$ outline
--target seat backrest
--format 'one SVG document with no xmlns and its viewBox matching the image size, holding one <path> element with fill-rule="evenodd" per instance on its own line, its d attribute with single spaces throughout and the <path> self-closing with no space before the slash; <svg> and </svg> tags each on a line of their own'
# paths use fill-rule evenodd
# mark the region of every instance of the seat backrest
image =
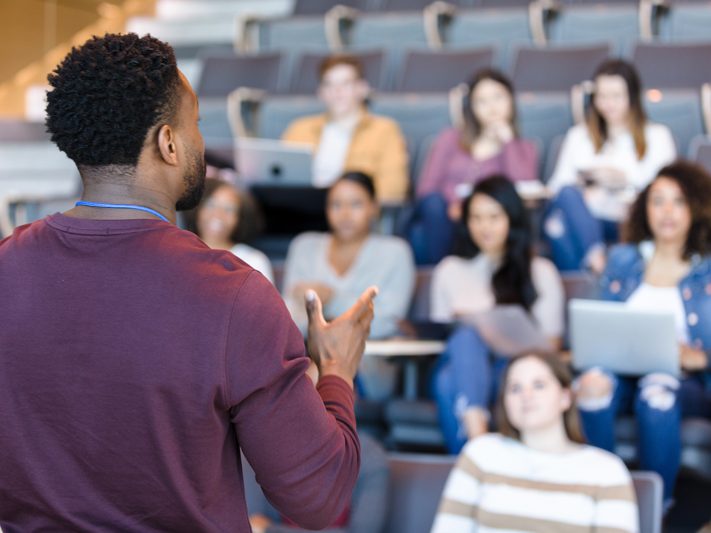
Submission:
<svg viewBox="0 0 711 533">
<path fill-rule="evenodd" d="M 197 87 L 197 93 L 199 98 L 212 97 L 220 97 L 225 98 L 234 90 L 239 87 L 246 87 L 260 89 L 271 93 L 278 92 L 280 85 L 280 72 L 282 65 L 282 56 L 278 52 L 244 55 L 236 55 L 232 53 L 217 53 L 213 52 L 202 57 L 202 68 Z"/>
<path fill-rule="evenodd" d="M 569 46 L 574 45 L 608 43 L 613 43 L 613 48 L 616 53 L 628 53 L 634 42 L 640 37 L 639 17 L 638 4 L 629 2 L 611 5 L 607 2 L 600 2 L 590 5 L 564 5 L 557 13 L 548 26 L 548 39 L 551 44 Z"/>
<path fill-rule="evenodd" d="M 663 90 L 651 89 L 646 91 L 644 105 L 650 120 L 666 125 L 671 131 L 677 146 L 677 153 L 681 156 L 686 155 L 691 139 L 704 133 L 704 128 L 699 90 Z"/>
<path fill-rule="evenodd" d="M 711 42 L 699 44 L 638 43 L 634 48 L 633 61 L 638 71 L 644 87 L 659 89 L 697 89 L 704 83 L 709 81 L 711 70 Z"/>
<path fill-rule="evenodd" d="M 336 4 L 331 0 L 295 0 L 293 6 L 292 15 L 323 15 Z M 340 0 L 336 3 L 358 9 L 366 9 L 369 2 L 369 0 Z"/>
<path fill-rule="evenodd" d="M 662 478 L 655 472 L 641 471 L 631 472 L 632 479 L 636 494 L 639 512 L 640 528 L 640 533 L 661 533 L 662 519 L 663 485 Z"/>
<path fill-rule="evenodd" d="M 443 51 L 411 50 L 406 53 L 401 69 L 395 83 L 394 90 L 402 92 L 445 92 L 457 85 L 464 82 L 480 69 L 492 66 L 494 55 L 493 47 L 468 50 L 447 50 Z"/>
<path fill-rule="evenodd" d="M 430 294 L 433 268 L 429 267 L 418 267 L 416 275 L 415 287 L 408 317 L 412 322 L 428 322 L 430 319 L 430 303 L 431 299 Z"/>
<path fill-rule="evenodd" d="M 0 142 L 15 142 L 44 141 L 50 139 L 50 135 L 47 131 L 44 122 L 33 122 L 20 119 L 13 119 L 8 118 L 4 119 L 0 119 Z"/>
<path fill-rule="evenodd" d="M 316 96 L 283 96 L 281 97 L 270 97 L 264 100 L 259 109 L 257 133 L 258 137 L 277 139 L 281 137 L 285 130 L 292 121 L 303 116 L 320 113 L 324 111 L 323 105 Z"/>
<path fill-rule="evenodd" d="M 428 533 L 431 528 L 442 493 L 448 476 L 456 460 L 456 456 L 444 456 L 432 455 L 391 453 L 389 459 L 391 481 L 389 495 L 390 506 L 386 531 L 390 533 Z"/>
<path fill-rule="evenodd" d="M 692 140 L 689 147 L 688 154 L 689 159 L 698 163 L 704 167 L 709 172 L 711 172 L 711 138 L 706 135 L 699 135 Z"/>
<path fill-rule="evenodd" d="M 701 42 L 710 40 L 708 29 L 711 22 L 711 6 L 707 1 L 668 0 L 664 3 L 669 7 L 661 12 L 658 31 L 660 40 L 668 42 Z"/>
<path fill-rule="evenodd" d="M 371 108 L 374 113 L 390 117 L 398 123 L 406 139 L 408 146 L 414 148 L 418 147 L 423 139 L 439 132 L 450 125 L 448 95 L 444 93 L 438 94 L 380 94 L 375 96 Z"/>
<path fill-rule="evenodd" d="M 513 50 L 518 47 L 533 45 L 533 40 L 530 27 L 528 10 L 526 6 L 516 7 L 464 9 L 456 13 L 449 24 L 446 24 L 442 31 L 442 37 L 446 48 L 457 48 L 492 47 L 496 50 L 495 63 L 500 69 L 509 70 Z"/>
<path fill-rule="evenodd" d="M 610 54 L 610 45 L 598 45 L 571 47 L 539 48 L 520 48 L 517 52 L 513 72 L 513 82 L 518 92 L 525 91 L 541 92 L 552 91 L 569 91 L 572 86 L 590 78 L 599 64 L 608 58 Z"/>
<path fill-rule="evenodd" d="M 307 94 L 316 94 L 319 86 L 318 71 L 320 63 L 332 54 L 325 52 L 312 52 L 303 53 L 296 61 L 296 65 L 293 71 L 289 89 L 289 93 L 298 95 Z M 373 89 L 382 90 L 386 89 L 386 82 L 384 56 L 384 50 L 354 51 L 348 54 L 358 58 L 362 62 L 365 78 Z"/>
<path fill-rule="evenodd" d="M 544 160 L 544 155 L 555 138 L 568 130 L 574 124 L 571 108 L 569 91 L 552 93 L 526 93 L 520 92 L 517 97 L 519 132 L 522 137 L 528 139 L 539 139 L 543 144 L 540 159 Z M 544 178 L 548 177 L 544 173 Z"/>
</svg>

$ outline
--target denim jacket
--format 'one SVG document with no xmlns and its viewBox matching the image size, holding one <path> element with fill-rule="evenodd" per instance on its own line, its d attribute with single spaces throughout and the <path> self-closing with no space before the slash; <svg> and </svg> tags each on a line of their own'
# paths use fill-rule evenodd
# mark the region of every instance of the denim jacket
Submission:
<svg viewBox="0 0 711 533">
<path fill-rule="evenodd" d="M 707 358 L 707 369 L 704 375 L 707 387 L 711 389 L 711 258 L 694 255 L 691 260 L 691 271 L 678 284 L 686 315 L 686 322 L 689 334 L 690 344 L 705 351 Z M 653 253 L 654 248 L 652 242 L 643 242 L 638 245 L 624 244 L 613 247 L 610 251 L 607 266 L 600 279 L 600 295 L 602 299 L 623 302 L 627 300 L 643 281 L 646 263 Z"/>
</svg>

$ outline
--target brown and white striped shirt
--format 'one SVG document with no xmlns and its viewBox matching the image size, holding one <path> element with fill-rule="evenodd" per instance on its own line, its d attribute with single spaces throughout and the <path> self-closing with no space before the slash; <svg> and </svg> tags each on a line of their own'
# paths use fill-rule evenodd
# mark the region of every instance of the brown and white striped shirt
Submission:
<svg viewBox="0 0 711 533">
<path fill-rule="evenodd" d="M 515 440 L 495 434 L 488 434 L 469 442 L 463 450 L 448 479 L 431 533 L 539 532 L 544 533 L 629 533 L 638 531 L 638 515 L 634 490 L 629 472 L 619 458 L 607 452 L 590 446 L 582 445 L 576 450 L 565 454 L 552 454 L 534 450 Z"/>
</svg>

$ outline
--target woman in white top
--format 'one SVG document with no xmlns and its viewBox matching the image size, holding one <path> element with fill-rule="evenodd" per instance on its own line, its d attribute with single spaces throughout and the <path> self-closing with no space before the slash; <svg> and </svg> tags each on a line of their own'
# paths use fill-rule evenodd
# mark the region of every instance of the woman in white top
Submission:
<svg viewBox="0 0 711 533">
<path fill-rule="evenodd" d="M 205 186 L 205 190 L 201 201 L 188 222 L 188 228 L 199 236 L 210 248 L 228 250 L 274 283 L 272 264 L 264 253 L 244 243 L 257 233 L 260 223 L 260 217 L 254 201 L 248 193 L 237 189 L 229 183 L 217 179 L 207 178 Z"/>
<path fill-rule="evenodd" d="M 676 151 L 673 137 L 666 126 L 649 122 L 643 108 L 640 79 L 632 64 L 617 59 L 607 61 L 598 67 L 594 75 L 595 87 L 585 124 L 575 125 L 565 137 L 554 173 L 548 185 L 557 195 L 550 205 L 544 221 L 544 234 L 549 242 L 554 261 L 560 270 L 576 270 L 586 266 L 599 273 L 605 265 L 604 242 L 618 241 L 618 223 L 625 218 L 628 206 L 639 191 L 648 184 L 660 168 L 674 159 Z"/>
<path fill-rule="evenodd" d="M 591 443 L 608 450 L 615 449 L 614 421 L 619 413 L 634 412 L 637 423 L 639 465 L 644 469 L 657 471 L 663 477 L 666 505 L 670 505 L 681 456 L 681 418 L 685 416 L 711 417 L 711 176 L 698 165 L 680 161 L 664 167 L 633 204 L 627 224 L 626 244 L 611 248 L 608 264 L 600 280 L 601 297 L 642 310 L 668 311 L 674 313 L 682 374 L 677 377 L 656 372 L 645 376 L 618 376 L 604 369 L 590 369 L 579 380 L 579 405 L 587 437 Z"/>
<path fill-rule="evenodd" d="M 528 354 L 513 359 L 505 372 L 497 408 L 497 418 L 500 434 L 485 435 L 469 442 L 462 452 L 448 479 L 431 533 L 531 532 L 542 531 L 637 532 L 639 527 L 635 494 L 629 473 L 620 459 L 609 453 L 583 444 L 571 388 L 571 375 L 557 358 Z"/>
<path fill-rule="evenodd" d="M 551 261 L 533 255 L 527 211 L 512 182 L 503 176 L 492 176 L 479 182 L 464 203 L 457 256 L 448 256 L 435 267 L 431 288 L 431 319 L 436 322 L 455 322 L 468 316 L 488 311 L 499 305 L 520 305 L 553 347 L 559 346 L 564 326 L 564 293 L 560 276 Z M 450 452 L 458 453 L 466 441 L 488 431 L 488 409 L 495 396 L 499 375 L 507 359 L 496 352 L 472 326 L 460 325 L 450 338 L 435 374 L 434 395 L 438 405 L 440 423 Z"/>
<path fill-rule="evenodd" d="M 374 305 L 374 316 L 371 326 L 371 338 L 386 338 L 399 334 L 399 324 L 406 316 L 414 289 L 415 271 L 413 255 L 407 243 L 398 237 L 373 234 L 371 228 L 378 216 L 379 209 L 372 179 L 362 172 L 346 172 L 328 191 L 326 213 L 331 233 L 306 233 L 296 237 L 290 245 L 286 260 L 283 295 L 294 320 L 302 332 L 306 333 L 307 319 L 303 302 L 306 290 L 314 290 L 322 300 L 325 317 L 336 317 L 351 306 L 363 291 L 372 285 L 379 286 L 379 293 Z M 366 356 L 362 361 L 359 374 L 359 382 L 370 399 L 381 399 L 391 394 L 395 381 L 394 366 Z"/>
</svg>

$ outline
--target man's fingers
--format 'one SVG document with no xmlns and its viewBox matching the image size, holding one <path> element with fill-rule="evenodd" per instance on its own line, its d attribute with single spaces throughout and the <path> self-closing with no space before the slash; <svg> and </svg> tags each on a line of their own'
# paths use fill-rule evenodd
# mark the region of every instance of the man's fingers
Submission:
<svg viewBox="0 0 711 533">
<path fill-rule="evenodd" d="M 308 320 L 312 324 L 322 325 L 326 323 L 323 315 L 322 304 L 320 298 L 314 290 L 308 289 L 305 294 L 305 302 Z"/>
<path fill-rule="evenodd" d="M 371 286 L 363 292 L 355 303 L 346 313 L 349 318 L 355 322 L 361 322 L 363 315 L 373 314 L 373 301 L 379 291 L 378 286 Z"/>
</svg>

